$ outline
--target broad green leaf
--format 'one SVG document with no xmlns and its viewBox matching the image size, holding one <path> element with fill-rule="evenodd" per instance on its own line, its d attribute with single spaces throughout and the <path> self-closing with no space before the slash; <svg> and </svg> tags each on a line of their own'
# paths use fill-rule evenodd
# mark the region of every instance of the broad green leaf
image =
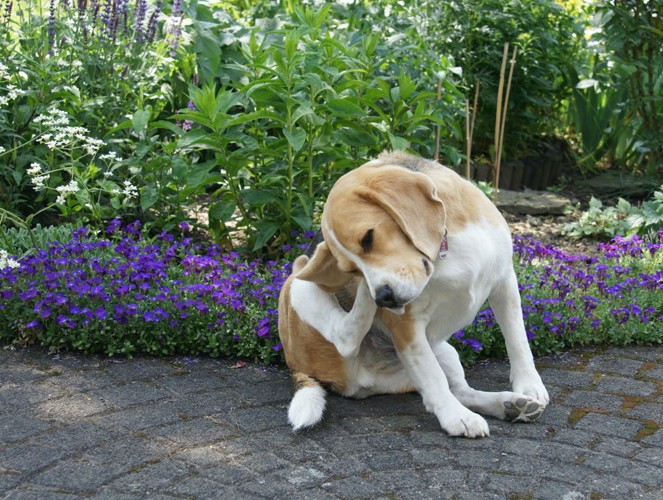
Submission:
<svg viewBox="0 0 663 500">
<path fill-rule="evenodd" d="M 209 170 L 215 165 L 215 161 L 210 161 L 200 164 L 196 164 L 192 165 L 189 171 L 186 181 L 188 187 L 197 187 L 204 183 L 209 174 Z"/>
<path fill-rule="evenodd" d="M 346 99 L 332 99 L 327 103 L 327 107 L 336 114 L 344 116 L 362 116 L 366 115 L 366 111 L 355 103 L 350 101 Z"/>
<path fill-rule="evenodd" d="M 259 191 L 256 187 L 256 189 L 246 190 L 243 193 L 243 199 L 246 204 L 253 206 L 263 206 L 271 203 L 277 200 L 279 197 L 277 193 L 263 189 Z"/>
<path fill-rule="evenodd" d="M 582 89 L 591 88 L 589 87 L 597 88 L 597 87 L 599 83 L 597 80 L 593 79 L 584 79 L 579 82 L 576 86 L 577 89 Z"/>
<path fill-rule="evenodd" d="M 157 190 L 152 186 L 143 186 L 140 191 L 140 204 L 142 209 L 146 210 L 150 208 L 157 202 L 159 198 L 159 194 Z"/>
<path fill-rule="evenodd" d="M 391 145 L 394 150 L 405 150 L 407 149 L 409 145 L 409 141 L 408 140 L 401 137 L 394 136 L 391 132 L 387 135 L 389 136 L 389 140 Z"/>
<path fill-rule="evenodd" d="M 275 222 L 271 221 L 261 222 L 256 223 L 257 230 L 255 242 L 253 248 L 254 251 L 258 250 L 263 248 L 279 229 L 279 225 Z"/>
<path fill-rule="evenodd" d="M 230 220 L 236 209 L 236 204 L 232 198 L 228 197 L 228 199 L 217 202 L 210 206 L 208 211 L 208 215 L 211 221 L 222 222 L 224 223 Z"/>
<path fill-rule="evenodd" d="M 306 132 L 301 128 L 296 128 L 291 132 L 286 129 L 282 130 L 289 143 L 296 152 L 301 150 L 306 140 Z"/>
<path fill-rule="evenodd" d="M 147 128 L 151 114 L 151 110 L 137 110 L 134 114 L 132 118 L 132 124 L 134 131 L 138 134 L 143 133 Z"/>
<path fill-rule="evenodd" d="M 303 230 L 310 230 L 313 224 L 311 219 L 308 215 L 304 214 L 294 214 L 292 217 L 293 221 Z"/>
</svg>

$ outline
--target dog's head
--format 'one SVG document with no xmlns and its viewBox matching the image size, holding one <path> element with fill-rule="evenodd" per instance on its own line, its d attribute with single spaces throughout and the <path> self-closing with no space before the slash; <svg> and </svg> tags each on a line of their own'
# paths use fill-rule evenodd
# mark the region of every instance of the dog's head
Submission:
<svg viewBox="0 0 663 500">
<path fill-rule="evenodd" d="M 323 211 L 322 226 L 326 249 L 334 258 L 335 262 L 327 265 L 337 268 L 340 277 L 359 273 L 364 277 L 378 306 L 398 310 L 419 296 L 430 279 L 444 234 L 444 206 L 430 178 L 424 174 L 393 165 L 376 165 L 370 162 L 346 174 L 332 188 Z"/>
</svg>

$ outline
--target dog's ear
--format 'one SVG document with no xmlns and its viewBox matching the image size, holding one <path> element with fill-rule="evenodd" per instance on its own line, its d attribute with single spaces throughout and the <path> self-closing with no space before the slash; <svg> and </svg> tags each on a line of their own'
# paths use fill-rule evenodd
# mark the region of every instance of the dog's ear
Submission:
<svg viewBox="0 0 663 500">
<path fill-rule="evenodd" d="M 445 214 L 444 204 L 438 195 L 432 180 L 424 174 L 410 171 L 399 168 L 394 168 L 387 172 L 381 172 L 374 176 L 366 186 L 358 188 L 359 195 L 383 208 L 398 224 L 414 245 L 418 249 L 432 261 L 437 259 L 444 234 Z"/>
<path fill-rule="evenodd" d="M 325 241 L 317 245 L 316 249 L 312 257 L 301 267 L 304 261 L 300 261 L 301 257 L 297 259 L 299 266 L 295 266 L 294 271 L 297 279 L 313 282 L 327 291 L 332 292 L 337 291 L 351 279 L 352 275 L 344 272 L 339 269 L 337 261 L 329 249 Z"/>
</svg>

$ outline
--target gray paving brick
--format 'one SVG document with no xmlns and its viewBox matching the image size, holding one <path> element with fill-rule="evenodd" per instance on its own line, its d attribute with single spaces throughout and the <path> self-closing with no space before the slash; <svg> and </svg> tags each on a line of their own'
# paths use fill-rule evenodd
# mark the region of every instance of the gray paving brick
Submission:
<svg viewBox="0 0 663 500">
<path fill-rule="evenodd" d="M 13 413 L 0 416 L 0 431 L 3 441 L 10 442 L 15 442 L 23 440 L 32 436 L 45 431 L 52 426 L 48 423 L 24 413 Z"/>
<path fill-rule="evenodd" d="M 653 421 L 658 423 L 663 424 L 663 403 L 643 403 L 635 407 L 630 411 L 630 415 L 639 418 Z"/>
<path fill-rule="evenodd" d="M 600 380 L 596 388 L 599 391 L 611 392 L 612 393 L 633 396 L 649 396 L 655 394 L 658 390 L 658 385 L 654 383 L 645 381 L 635 380 L 623 377 L 604 376 Z"/>
<path fill-rule="evenodd" d="M 594 357 L 588 362 L 587 367 L 588 370 L 608 374 L 618 374 L 630 377 L 633 377 L 642 367 L 644 363 L 643 361 L 613 356 L 598 355 Z"/>
<path fill-rule="evenodd" d="M 625 439 L 633 438 L 635 434 L 643 428 L 644 424 L 630 419 L 595 413 L 589 413 L 582 418 L 575 426 L 576 429 L 593 431 L 601 435 L 603 434 L 612 436 L 621 437 Z"/>
<path fill-rule="evenodd" d="M 610 394 L 605 394 L 594 391 L 581 390 L 583 391 L 573 391 L 565 397 L 563 403 L 574 408 L 583 408 L 616 412 L 619 410 L 623 402 L 623 397 Z"/>
<path fill-rule="evenodd" d="M 592 386 L 594 378 L 594 373 L 574 370 L 565 370 L 547 367 L 542 369 L 540 372 L 541 378 L 547 382 L 545 383 L 554 386 L 558 386 L 578 388 L 589 388 Z"/>
</svg>

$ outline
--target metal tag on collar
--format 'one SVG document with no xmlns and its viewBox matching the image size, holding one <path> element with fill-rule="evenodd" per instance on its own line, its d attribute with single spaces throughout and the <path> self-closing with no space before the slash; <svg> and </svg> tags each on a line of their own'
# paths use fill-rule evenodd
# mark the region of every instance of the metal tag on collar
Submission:
<svg viewBox="0 0 663 500">
<path fill-rule="evenodd" d="M 439 252 L 439 258 L 441 259 L 445 259 L 448 253 L 448 248 L 449 250 L 448 244 L 447 231 L 446 226 L 444 230 L 444 235 L 442 241 Z"/>
</svg>

